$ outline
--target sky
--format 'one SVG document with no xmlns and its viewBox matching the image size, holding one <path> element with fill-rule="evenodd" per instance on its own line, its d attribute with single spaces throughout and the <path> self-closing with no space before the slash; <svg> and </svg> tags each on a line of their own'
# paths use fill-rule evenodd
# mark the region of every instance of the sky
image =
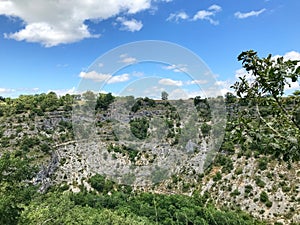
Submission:
<svg viewBox="0 0 300 225">
<path fill-rule="evenodd" d="M 0 96 L 9 97 L 16 97 L 22 94 L 33 94 L 54 91 L 60 95 L 77 93 L 87 81 L 94 82 L 96 89 L 105 92 L 111 92 L 117 95 L 122 93 L 155 96 L 164 89 L 173 97 L 180 96 L 190 97 L 205 92 L 208 96 L 212 90 L 203 86 L 218 84 L 221 94 L 231 91 L 230 87 L 244 71 L 237 57 L 241 52 L 252 49 L 258 52 L 259 56 L 265 57 L 269 54 L 283 56 L 288 59 L 300 59 L 300 31 L 299 26 L 300 16 L 299 12 L 300 0 L 259 0 L 255 1 L 235 0 L 116 0 L 91 0 L 87 1 L 75 0 L 0 0 Z M 201 67 L 198 72 L 193 71 L 184 55 L 189 52 L 199 57 Z M 142 48 L 141 52 L 135 54 L 135 48 L 126 50 L 126 45 L 138 46 L 130 43 L 140 42 L 150 40 L 156 43 L 154 47 Z M 120 53 L 110 63 L 118 66 L 116 71 L 106 67 L 108 62 L 102 63 L 104 56 Z M 164 51 L 169 45 L 184 50 L 183 55 Z M 151 62 L 141 61 L 142 56 L 153 58 Z M 291 90 L 299 89 L 299 81 L 292 85 Z M 167 58 L 163 62 L 158 60 L 162 54 Z M 212 76 L 215 81 L 207 80 L 205 76 Z M 157 47 L 156 57 L 151 54 Z M 158 48 L 160 43 L 165 46 Z"/>
</svg>

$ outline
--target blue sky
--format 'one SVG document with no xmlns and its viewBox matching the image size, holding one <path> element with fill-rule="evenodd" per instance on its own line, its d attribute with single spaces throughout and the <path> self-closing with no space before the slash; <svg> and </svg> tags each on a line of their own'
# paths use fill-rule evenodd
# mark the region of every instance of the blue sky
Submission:
<svg viewBox="0 0 300 225">
<path fill-rule="evenodd" d="M 263 56 L 269 54 L 280 55 L 293 59 L 300 59 L 300 45 L 299 14 L 300 0 L 268 0 L 254 1 L 232 0 L 221 1 L 201 0 L 118 0 L 113 1 L 99 0 L 81 1 L 77 0 L 71 1 L 30 0 L 32 1 L 0 0 L 0 95 L 15 97 L 21 94 L 31 94 L 45 92 L 53 90 L 60 94 L 75 92 L 82 79 L 101 78 L 115 79 L 105 87 L 104 91 L 118 93 L 138 80 L 145 79 L 150 76 L 155 78 L 161 85 L 158 90 L 169 87 L 171 92 L 178 89 L 182 90 L 189 96 L 196 92 L 185 73 L 184 65 L 162 65 L 158 63 L 136 63 L 136 59 L 127 52 L 120 60 L 129 60 L 128 66 L 114 74 L 107 72 L 103 74 L 100 69 L 93 77 L 89 76 L 90 66 L 94 63 L 102 63 L 94 60 L 112 49 L 131 42 L 147 40 L 160 40 L 174 43 L 190 50 L 199 56 L 217 78 L 223 92 L 228 91 L 230 85 L 234 83 L 238 74 L 242 74 L 241 65 L 237 60 L 238 54 L 245 50 L 253 49 Z M 299 83 L 295 83 L 292 88 L 299 89 Z M 176 71 L 176 66 L 182 71 Z"/>
</svg>

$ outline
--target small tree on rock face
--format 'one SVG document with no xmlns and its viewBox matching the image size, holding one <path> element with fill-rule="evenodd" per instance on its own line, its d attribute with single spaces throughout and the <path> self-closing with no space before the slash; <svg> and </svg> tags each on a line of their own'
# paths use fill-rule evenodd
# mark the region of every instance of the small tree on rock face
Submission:
<svg viewBox="0 0 300 225">
<path fill-rule="evenodd" d="M 240 53 L 237 60 L 241 61 L 244 68 L 252 78 L 250 82 L 245 75 L 231 87 L 235 89 L 237 96 L 249 100 L 256 109 L 258 118 L 250 124 L 247 118 L 247 110 L 245 110 L 240 118 L 240 124 L 243 124 L 240 131 L 244 134 L 248 135 L 252 141 L 256 141 L 262 148 L 277 155 L 282 155 L 284 160 L 289 161 L 290 159 L 295 160 L 300 160 L 300 126 L 294 113 L 299 110 L 299 104 L 293 106 L 285 104 L 283 96 L 287 86 L 291 86 L 291 82 L 297 82 L 300 76 L 300 66 L 298 66 L 299 61 L 295 60 L 286 60 L 282 57 L 274 58 L 271 54 L 266 58 L 259 58 L 256 51 L 252 50 Z M 273 116 L 265 116 L 260 113 L 259 106 L 272 106 L 268 114 Z"/>
<path fill-rule="evenodd" d="M 96 110 L 100 109 L 105 110 L 107 110 L 110 104 L 114 101 L 115 97 L 110 93 L 106 94 L 100 93 L 98 97 L 97 96 L 96 106 Z"/>
<path fill-rule="evenodd" d="M 165 91 L 164 90 L 161 94 L 161 99 L 164 100 L 168 100 L 168 93 Z"/>
<path fill-rule="evenodd" d="M 234 103 L 236 100 L 236 96 L 230 92 L 227 92 L 225 95 L 225 101 L 227 104 L 230 103 Z"/>
</svg>

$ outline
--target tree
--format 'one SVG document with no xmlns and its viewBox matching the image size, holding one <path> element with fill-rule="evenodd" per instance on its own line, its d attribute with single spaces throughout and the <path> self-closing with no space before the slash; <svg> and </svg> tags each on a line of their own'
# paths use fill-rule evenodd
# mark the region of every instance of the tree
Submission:
<svg viewBox="0 0 300 225">
<path fill-rule="evenodd" d="M 227 104 L 232 103 L 234 103 L 236 100 L 236 96 L 230 92 L 227 92 L 225 95 L 225 101 Z"/>
<path fill-rule="evenodd" d="M 161 99 L 164 100 L 168 100 L 168 93 L 166 91 L 162 91 L 161 95 Z"/>
<path fill-rule="evenodd" d="M 293 92 L 293 95 L 298 96 L 300 96 L 300 90 L 297 90 Z"/>
<path fill-rule="evenodd" d="M 256 110 L 257 118 L 251 122 L 249 119 L 252 116 L 249 109 L 245 109 L 242 113 L 243 114 L 240 118 L 240 132 L 244 133 L 252 143 L 260 146 L 265 151 L 272 153 L 278 156 L 282 155 L 284 160 L 289 161 L 290 159 L 295 160 L 300 160 L 300 126 L 294 113 L 299 110 L 299 104 L 294 106 L 284 104 L 284 94 L 287 86 L 291 86 L 291 82 L 297 82 L 300 76 L 300 68 L 298 65 L 299 61 L 295 60 L 286 60 L 282 57 L 274 58 L 270 53 L 266 59 L 258 57 L 257 52 L 251 51 L 242 52 L 238 57 L 238 61 L 242 61 L 243 66 L 248 73 L 242 77 L 232 86 L 235 90 L 238 97 L 244 98 L 249 100 L 251 104 Z M 267 116 L 261 115 L 261 108 L 270 106 L 271 110 L 267 108 L 268 112 Z M 250 75 L 251 80 L 247 79 Z"/>
<path fill-rule="evenodd" d="M 34 175 L 35 170 L 30 164 L 28 160 L 20 152 L 14 151 L 16 152 L 5 152 L 1 155 L 0 160 L 0 220 L 0 224 L 17 224 L 20 215 L 23 209 L 24 205 L 28 204 L 36 190 L 31 183 L 27 182 L 32 179 Z"/>
<path fill-rule="evenodd" d="M 52 111 L 56 110 L 59 106 L 59 100 L 56 93 L 52 92 L 49 92 L 47 95 L 43 96 L 43 99 L 41 103 L 41 107 L 43 111 Z"/>
<path fill-rule="evenodd" d="M 110 93 L 106 94 L 102 93 L 101 92 L 97 98 L 96 105 L 96 110 L 100 109 L 105 110 L 107 110 L 110 104 L 114 101 L 115 97 Z"/>
<path fill-rule="evenodd" d="M 144 139 L 146 138 L 148 134 L 149 122 L 147 118 L 141 117 L 143 118 L 136 118 L 130 121 L 130 129 L 133 135 L 139 139 Z"/>
</svg>

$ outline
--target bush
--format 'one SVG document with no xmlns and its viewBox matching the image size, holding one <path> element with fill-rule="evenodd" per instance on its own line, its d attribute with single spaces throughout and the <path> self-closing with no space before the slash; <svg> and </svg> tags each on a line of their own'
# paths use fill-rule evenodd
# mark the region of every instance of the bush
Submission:
<svg viewBox="0 0 300 225">
<path fill-rule="evenodd" d="M 139 139 L 145 139 L 147 137 L 147 133 L 149 126 L 149 121 L 145 118 L 137 118 L 135 119 L 130 121 L 130 129 L 133 135 Z"/>
<path fill-rule="evenodd" d="M 213 181 L 216 181 L 214 182 L 221 180 L 222 178 L 222 176 L 220 172 L 217 172 L 215 176 L 213 177 Z"/>
<path fill-rule="evenodd" d="M 258 166 L 261 171 L 262 169 L 262 171 L 267 169 L 268 161 L 269 160 L 265 157 L 261 158 L 258 160 Z"/>
<path fill-rule="evenodd" d="M 91 184 L 91 187 L 100 192 L 104 192 L 103 191 L 105 187 L 105 177 L 99 174 L 97 174 L 93 176 L 89 179 L 89 183 Z"/>
<path fill-rule="evenodd" d="M 239 175 L 243 173 L 243 168 L 240 167 L 236 169 L 235 172 L 236 175 Z"/>
<path fill-rule="evenodd" d="M 261 191 L 260 197 L 260 201 L 264 203 L 267 203 L 265 202 L 269 201 L 267 193 L 264 191 L 262 193 Z"/>
<path fill-rule="evenodd" d="M 51 148 L 48 144 L 44 143 L 42 144 L 41 144 L 40 148 L 42 152 L 49 153 L 51 149 Z"/>
<path fill-rule="evenodd" d="M 263 181 L 258 177 L 256 177 L 255 181 L 258 186 L 260 187 L 264 187 L 266 185 L 264 181 Z"/>
<path fill-rule="evenodd" d="M 209 133 L 211 129 L 211 126 L 205 123 L 203 125 L 202 123 L 201 130 L 202 134 L 205 136 L 207 136 Z"/>
<path fill-rule="evenodd" d="M 272 202 L 271 201 L 267 201 L 265 204 L 268 208 L 272 207 Z"/>
<path fill-rule="evenodd" d="M 240 193 L 238 189 L 235 189 L 234 191 L 230 193 L 230 197 L 231 195 L 232 197 L 240 195 Z"/>
</svg>

